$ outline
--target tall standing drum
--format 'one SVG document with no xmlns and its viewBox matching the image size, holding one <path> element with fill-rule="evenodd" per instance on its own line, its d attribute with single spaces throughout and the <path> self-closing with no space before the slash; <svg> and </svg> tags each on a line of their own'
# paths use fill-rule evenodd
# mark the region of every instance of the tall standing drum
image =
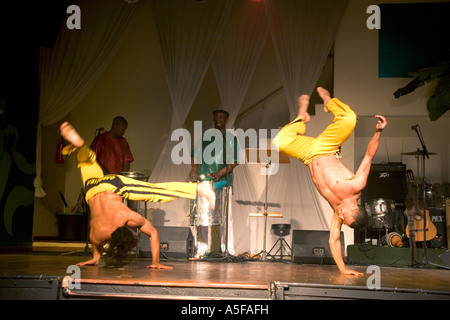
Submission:
<svg viewBox="0 0 450 320">
<path fill-rule="evenodd" d="M 202 196 L 198 195 L 196 199 L 191 207 L 190 220 L 190 226 L 220 226 L 224 225 L 225 219 L 226 205 L 227 205 L 226 201 L 227 187 L 219 188 L 214 190 L 214 182 L 210 181 L 206 181 L 210 188 L 215 192 L 216 200 L 215 208 L 216 209 L 212 210 L 210 205 L 206 198 Z"/>
</svg>

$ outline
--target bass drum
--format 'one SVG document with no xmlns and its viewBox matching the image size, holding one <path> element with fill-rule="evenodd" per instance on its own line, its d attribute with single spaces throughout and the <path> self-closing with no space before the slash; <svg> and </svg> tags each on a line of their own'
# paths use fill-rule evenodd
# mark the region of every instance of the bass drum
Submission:
<svg viewBox="0 0 450 320">
<path fill-rule="evenodd" d="M 368 220 L 368 229 L 390 229 L 394 227 L 395 215 L 395 204 L 393 200 L 379 198 L 377 199 L 369 200 L 365 205 L 366 210 L 369 217 Z"/>
</svg>

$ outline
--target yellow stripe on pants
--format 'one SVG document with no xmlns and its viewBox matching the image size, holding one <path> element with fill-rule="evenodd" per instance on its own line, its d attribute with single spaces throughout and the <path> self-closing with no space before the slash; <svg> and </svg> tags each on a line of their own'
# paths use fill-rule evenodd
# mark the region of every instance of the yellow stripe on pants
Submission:
<svg viewBox="0 0 450 320">
<path fill-rule="evenodd" d="M 96 194 L 107 191 L 113 192 L 124 198 L 137 201 L 158 202 L 164 202 L 171 201 L 177 198 L 181 198 L 195 199 L 197 194 L 197 184 L 188 182 L 177 182 L 151 183 L 146 182 L 119 175 L 108 175 L 104 176 L 103 172 L 96 160 L 95 152 L 86 146 L 78 148 L 69 145 L 64 148 L 63 154 L 68 155 L 76 150 L 78 166 L 80 168 L 83 182 L 86 189 L 86 202 Z M 117 182 L 118 178 L 120 181 L 120 186 Z"/>
</svg>

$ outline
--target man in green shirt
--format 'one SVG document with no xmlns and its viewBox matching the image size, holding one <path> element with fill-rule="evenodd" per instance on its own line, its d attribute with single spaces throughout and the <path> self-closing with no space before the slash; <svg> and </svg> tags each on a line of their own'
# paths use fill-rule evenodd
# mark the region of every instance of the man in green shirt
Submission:
<svg viewBox="0 0 450 320">
<path fill-rule="evenodd" d="M 207 130 L 204 134 L 201 141 L 197 142 L 192 153 L 191 170 L 189 175 L 191 179 L 199 181 L 211 181 L 216 194 L 216 206 L 213 213 L 213 217 L 218 217 L 226 218 L 226 210 L 230 211 L 229 206 L 218 202 L 227 201 L 230 194 L 230 188 L 233 184 L 233 178 L 232 174 L 233 170 L 238 164 L 238 147 L 237 138 L 230 132 L 226 130 L 226 125 L 228 121 L 229 113 L 224 110 L 216 110 L 213 112 L 214 128 Z M 209 249 L 210 254 L 218 254 L 222 252 L 225 239 L 223 239 L 224 228 L 226 224 L 221 225 L 209 225 L 211 233 L 211 237 Z M 199 241 L 207 244 L 208 242 L 204 223 L 197 229 Z M 227 196 L 221 196 L 225 193 Z"/>
</svg>

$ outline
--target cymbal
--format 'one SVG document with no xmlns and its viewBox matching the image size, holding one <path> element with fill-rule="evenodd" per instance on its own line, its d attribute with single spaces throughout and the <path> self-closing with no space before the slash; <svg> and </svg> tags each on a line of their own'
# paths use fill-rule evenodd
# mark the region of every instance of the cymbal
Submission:
<svg viewBox="0 0 450 320">
<path fill-rule="evenodd" d="M 422 155 L 422 153 L 418 151 L 414 151 L 416 152 L 406 152 L 400 154 L 402 155 Z M 428 155 L 437 155 L 437 153 L 432 152 L 428 152 Z"/>
</svg>

